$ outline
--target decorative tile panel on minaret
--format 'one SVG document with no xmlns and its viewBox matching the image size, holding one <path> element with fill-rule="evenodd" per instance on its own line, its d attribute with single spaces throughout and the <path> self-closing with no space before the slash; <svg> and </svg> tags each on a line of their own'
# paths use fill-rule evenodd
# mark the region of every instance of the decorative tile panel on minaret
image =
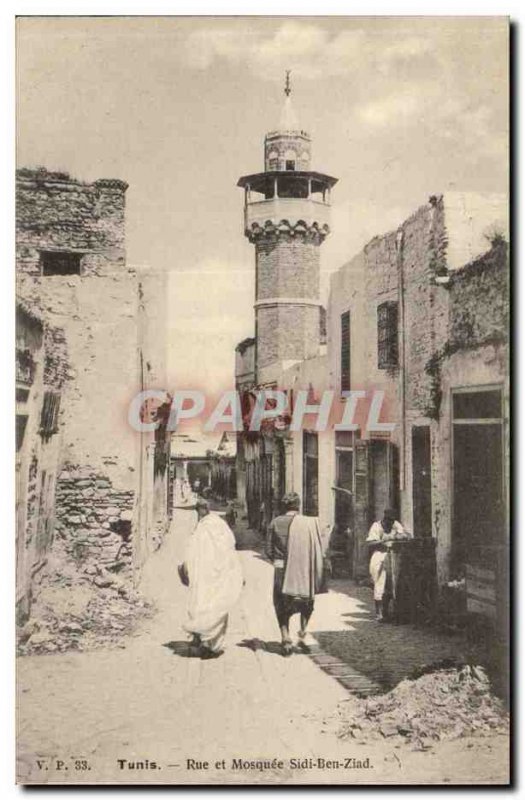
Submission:
<svg viewBox="0 0 525 800">
<path fill-rule="evenodd" d="M 256 379 L 259 384 L 274 384 L 281 372 L 295 362 L 316 356 L 319 350 L 320 316 L 320 246 L 329 233 L 330 191 L 338 179 L 310 170 L 311 140 L 309 134 L 300 128 L 293 112 L 290 97 L 289 71 L 286 80 L 284 107 L 279 128 L 267 134 L 264 142 L 265 172 L 241 177 L 237 184 L 245 189 L 245 208 L 244 233 L 256 248 Z"/>
</svg>

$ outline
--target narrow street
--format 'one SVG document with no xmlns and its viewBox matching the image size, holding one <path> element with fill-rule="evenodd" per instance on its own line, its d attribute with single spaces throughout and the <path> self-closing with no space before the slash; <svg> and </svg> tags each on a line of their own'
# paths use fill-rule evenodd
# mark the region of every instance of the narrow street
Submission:
<svg viewBox="0 0 525 800">
<path fill-rule="evenodd" d="M 395 749 L 391 743 L 354 744 L 337 738 L 336 708 L 354 695 L 368 695 L 391 687 L 417 667 L 461 653 L 457 640 L 406 626 L 377 625 L 372 617 L 370 591 L 360 588 L 352 593 L 335 583 L 329 594 L 318 597 L 311 623 L 312 653 L 283 658 L 278 649 L 278 630 L 271 604 L 272 567 L 245 541 L 239 543 L 246 583 L 241 601 L 231 616 L 225 654 L 217 660 L 203 661 L 188 656 L 187 639 L 181 627 L 185 610 L 185 591 L 175 572 L 195 520 L 194 512 L 178 510 L 164 545 L 149 559 L 140 590 L 157 605 L 158 613 L 118 648 L 88 652 L 20 657 L 18 664 L 19 720 L 19 778 L 26 782 L 187 783 L 346 783 L 387 782 L 424 783 L 441 782 L 496 782 L 504 780 L 506 736 L 439 742 L 428 752 Z M 290 759 L 339 759 L 340 768 L 291 768 Z M 279 759 L 285 764 L 263 769 L 234 767 L 232 759 L 246 761 Z M 345 758 L 365 763 L 369 757 L 369 766 L 344 768 Z M 130 769 L 127 762 L 143 762 L 145 769 Z"/>
</svg>

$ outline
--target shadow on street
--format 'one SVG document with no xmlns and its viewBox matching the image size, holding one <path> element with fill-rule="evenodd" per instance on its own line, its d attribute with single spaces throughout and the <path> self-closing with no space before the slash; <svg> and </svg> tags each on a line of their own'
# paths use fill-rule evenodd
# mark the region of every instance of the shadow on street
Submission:
<svg viewBox="0 0 525 800">
<path fill-rule="evenodd" d="M 163 646 L 171 650 L 173 654 L 183 658 L 200 658 L 200 653 L 196 647 L 192 646 L 191 642 L 181 640 L 183 641 L 172 641 L 164 643 Z"/>
<path fill-rule="evenodd" d="M 236 644 L 239 647 L 248 649 L 254 652 L 261 651 L 267 652 L 275 655 L 279 655 L 282 659 L 282 652 L 281 643 L 278 641 L 266 641 L 256 638 L 246 639 Z"/>
</svg>

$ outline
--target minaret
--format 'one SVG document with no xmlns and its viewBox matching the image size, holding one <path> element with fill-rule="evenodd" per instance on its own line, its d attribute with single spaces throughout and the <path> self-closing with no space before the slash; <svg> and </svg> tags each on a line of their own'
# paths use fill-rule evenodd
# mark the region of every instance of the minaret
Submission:
<svg viewBox="0 0 525 800">
<path fill-rule="evenodd" d="M 241 177 L 237 184 L 245 189 L 244 233 L 256 248 L 256 300 L 255 304 L 256 380 L 259 385 L 275 384 L 281 371 L 294 363 L 317 355 L 319 351 L 320 313 L 320 246 L 329 232 L 330 190 L 338 179 L 311 170 L 311 138 L 298 124 L 291 105 L 290 71 L 286 72 L 284 105 L 278 130 L 267 133 L 264 142 L 264 172 Z"/>
</svg>

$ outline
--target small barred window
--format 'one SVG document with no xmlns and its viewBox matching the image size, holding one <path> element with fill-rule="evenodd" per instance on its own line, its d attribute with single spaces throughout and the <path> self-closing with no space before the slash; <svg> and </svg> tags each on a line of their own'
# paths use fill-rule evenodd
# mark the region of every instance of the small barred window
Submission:
<svg viewBox="0 0 525 800">
<path fill-rule="evenodd" d="M 40 255 L 41 269 L 42 276 L 56 276 L 77 275 L 81 275 L 81 266 L 82 254 L 73 252 L 67 252 L 63 251 L 51 252 L 42 251 Z"/>
<path fill-rule="evenodd" d="M 398 366 L 398 305 L 397 301 L 388 301 L 379 305 L 377 309 L 378 362 L 378 369 L 384 369 L 393 368 Z"/>
</svg>

